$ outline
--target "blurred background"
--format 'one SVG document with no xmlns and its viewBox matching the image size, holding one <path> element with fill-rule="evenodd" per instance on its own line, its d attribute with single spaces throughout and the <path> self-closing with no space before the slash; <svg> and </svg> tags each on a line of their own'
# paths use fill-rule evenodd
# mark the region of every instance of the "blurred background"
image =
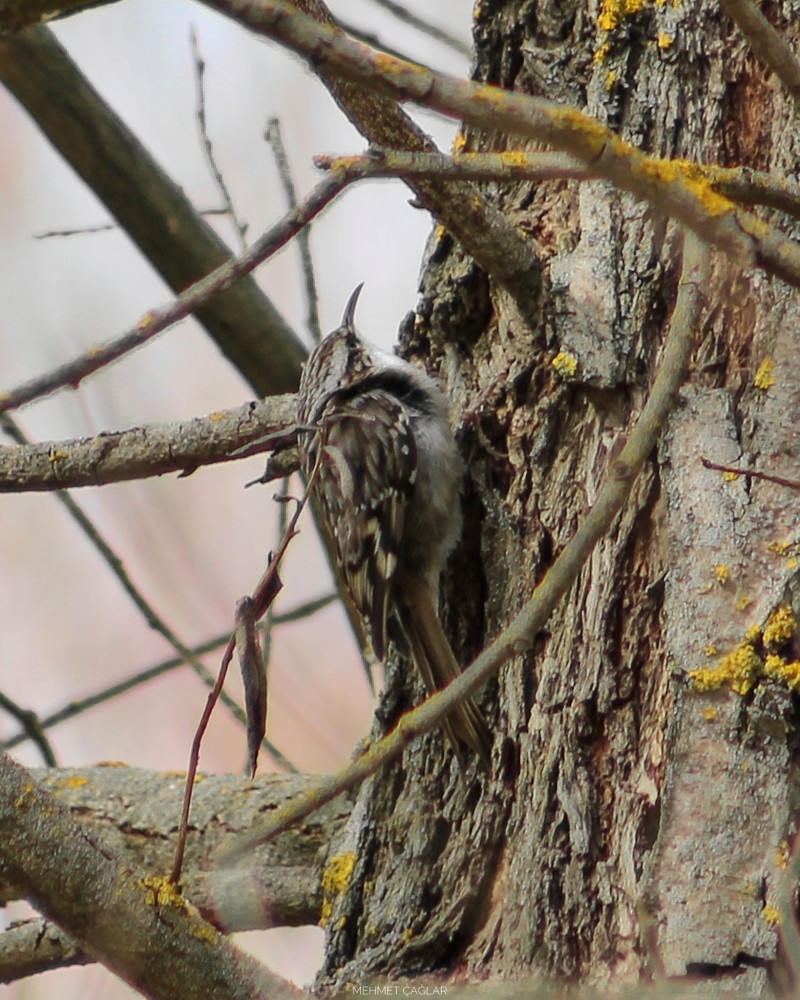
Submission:
<svg viewBox="0 0 800 1000">
<path fill-rule="evenodd" d="M 365 143 L 300 61 L 195 3 L 136 0 L 91 10 L 51 26 L 88 78 L 200 210 L 222 204 L 203 150 L 197 119 L 197 76 L 189 34 L 193 26 L 204 61 L 207 127 L 219 165 L 252 241 L 287 210 L 281 181 L 264 134 L 269 118 L 278 117 L 299 198 L 316 183 L 315 153 L 358 153 Z M 170 291 L 119 230 L 40 238 L 51 231 L 80 230 L 110 222 L 106 210 L 54 151 L 13 98 L 0 89 L 0 392 L 128 329 L 148 310 L 171 300 Z M 32 494 L 0 497 L 0 691 L 41 717 L 170 657 L 173 650 L 144 621 L 96 552 L 53 496 Z M 119 556 L 134 581 L 185 644 L 192 646 L 231 629 L 235 601 L 253 589 L 277 540 L 276 486 L 242 488 L 263 471 L 262 457 L 175 477 L 76 491 L 75 496 Z M 247 402 L 253 393 L 193 321 L 187 321 L 80 386 L 13 414 L 32 440 L 57 440 L 202 414 Z M 365 338 L 390 348 L 403 315 L 415 305 L 418 274 L 431 219 L 409 204 L 410 192 L 397 180 L 352 186 L 314 225 L 311 236 L 323 331 L 337 326 L 347 297 L 364 280 L 357 323 Z M 276 630 L 270 659 L 268 736 L 299 770 L 328 772 L 342 766 L 370 724 L 374 701 L 342 611 L 334 605 L 311 618 Z M 185 666 L 53 728 L 48 734 L 61 766 L 117 761 L 158 770 L 183 770 L 207 690 Z M 331 1 L 332 13 L 418 61 L 462 76 L 468 72 L 467 57 L 393 17 L 375 0 Z M 311 981 L 322 952 L 322 932 L 311 928 L 239 935 L 240 943 L 300 985 Z M 98 966 L 47 973 L 3 990 L 12 998 L 115 998 L 136 995 Z M 283 564 L 279 614 L 333 588 L 308 519 Z M 305 342 L 307 307 L 296 245 L 258 269 L 256 279 Z M 245 735 L 224 708 L 218 707 L 202 749 L 201 771 L 242 771 L 246 756 Z M 407 0 L 405 7 L 469 44 L 471 0 L 449 0 L 445 6 Z M 453 123 L 414 111 L 419 123 L 447 150 L 455 130 Z M 27 766 L 43 763 L 37 748 L 25 743 L 13 751 Z M 0 741 L 18 733 L 18 722 L 0 710 Z M 214 218 L 213 226 L 235 248 L 235 231 L 226 219 Z M 241 702 L 238 679 L 232 671 L 227 690 Z M 19 907 L 0 913 L 5 922 L 24 911 Z M 218 652 L 204 658 L 216 673 Z M 276 767 L 262 752 L 261 771 Z"/>
</svg>

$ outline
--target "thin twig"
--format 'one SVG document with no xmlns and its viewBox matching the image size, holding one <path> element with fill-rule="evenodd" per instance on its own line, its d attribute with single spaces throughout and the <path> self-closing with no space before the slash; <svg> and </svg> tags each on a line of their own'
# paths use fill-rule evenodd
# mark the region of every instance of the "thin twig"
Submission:
<svg viewBox="0 0 800 1000">
<path fill-rule="evenodd" d="M 444 29 L 438 27 L 425 21 L 394 0 L 372 0 L 373 3 L 387 11 L 400 21 L 409 25 L 450 48 L 460 55 L 468 58 L 470 54 L 470 47 Z"/>
<path fill-rule="evenodd" d="M 729 474 L 767 481 L 793 490 L 800 491 L 800 481 L 786 478 L 747 468 L 727 466 L 715 463 L 704 457 L 701 457 L 701 463 L 705 468 Z"/>
<path fill-rule="evenodd" d="M 553 609 L 574 583 L 597 543 L 607 532 L 629 496 L 633 484 L 655 446 L 687 374 L 708 279 L 709 249 L 691 233 L 686 233 L 683 266 L 678 295 L 660 365 L 650 396 L 619 455 L 610 464 L 605 482 L 592 509 L 527 602 L 505 631 L 451 684 L 399 719 L 395 729 L 336 775 L 322 777 L 319 783 L 272 815 L 270 822 L 225 850 L 217 860 L 224 865 L 278 835 L 345 790 L 353 787 L 399 756 L 412 740 L 440 724 L 445 715 L 486 683 L 511 658 L 528 652 Z"/>
<path fill-rule="evenodd" d="M 185 851 L 193 788 L 198 768 L 201 743 L 217 701 L 223 693 L 223 686 L 236 644 L 236 631 L 230 637 L 223 655 L 217 679 L 209 695 L 193 740 L 186 777 L 184 797 L 177 839 L 175 856 L 170 881 L 179 882 Z M 281 588 L 278 572 L 281 560 L 289 544 L 295 535 L 297 523 L 306 503 L 307 494 L 297 503 L 295 511 L 287 526 L 277 550 L 271 557 L 268 565 L 251 599 L 258 613 L 264 614 Z"/>
<path fill-rule="evenodd" d="M 202 56 L 195 27 L 190 25 L 190 39 L 193 57 L 197 87 L 197 117 L 207 161 L 216 185 L 226 206 L 226 210 L 237 233 L 241 249 L 246 247 L 247 224 L 242 222 L 237 215 L 228 186 L 218 165 L 207 127 L 205 88 L 205 62 Z"/>
<path fill-rule="evenodd" d="M 111 222 L 109 223 L 67 229 L 53 230 L 33 234 L 33 239 L 42 240 L 56 238 L 71 237 L 79 235 L 96 234 L 115 231 L 124 229 L 119 223 Z M 197 214 L 202 217 L 228 215 L 230 210 L 226 207 L 218 208 L 197 210 Z"/>
<path fill-rule="evenodd" d="M 85 378 L 145 343 L 172 325 L 190 315 L 213 296 L 229 287 L 279 250 L 356 178 L 338 175 L 325 177 L 300 204 L 266 232 L 249 248 L 225 263 L 182 293 L 173 301 L 146 314 L 133 329 L 101 346 L 93 348 L 54 370 L 0 395 L 0 414 L 66 387 L 76 387 Z"/>
<path fill-rule="evenodd" d="M 307 309 L 307 325 L 314 343 L 318 343 L 322 337 L 318 303 L 318 296 L 310 244 L 311 225 L 303 228 L 298 234 L 297 239 L 305 285 Z M 291 169 L 282 137 L 280 122 L 275 116 L 268 122 L 265 138 L 271 147 L 280 178 L 282 182 L 289 209 L 294 209 L 297 203 L 296 189 L 292 177 Z"/>
<path fill-rule="evenodd" d="M 0 692 L 0 707 L 18 721 L 23 728 L 22 740 L 30 740 L 38 747 L 46 766 L 57 767 L 57 760 L 53 749 L 44 733 L 45 726 L 42 721 L 34 711 L 28 709 L 24 709 L 2 692 Z"/>
</svg>

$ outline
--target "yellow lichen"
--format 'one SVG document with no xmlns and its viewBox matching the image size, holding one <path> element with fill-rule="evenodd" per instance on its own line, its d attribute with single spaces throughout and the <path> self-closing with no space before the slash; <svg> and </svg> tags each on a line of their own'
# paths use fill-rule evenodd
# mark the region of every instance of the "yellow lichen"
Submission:
<svg viewBox="0 0 800 1000">
<path fill-rule="evenodd" d="M 735 606 L 737 611 L 743 612 L 747 610 L 751 605 L 753 603 L 752 598 L 746 595 L 742 595 L 737 601 Z"/>
<path fill-rule="evenodd" d="M 738 480 L 740 477 L 740 473 L 732 472 L 729 471 L 724 473 L 722 478 L 724 482 L 732 482 Z"/>
<path fill-rule="evenodd" d="M 762 629 L 761 625 L 756 623 L 750 626 L 745 633 L 745 639 L 747 642 L 754 643 L 758 642 L 761 638 L 762 634 Z"/>
<path fill-rule="evenodd" d="M 774 925 L 780 925 L 781 921 L 780 914 L 777 908 L 774 905 L 766 904 L 762 912 L 763 919 L 769 924 Z"/>
<path fill-rule="evenodd" d="M 653 178 L 658 184 L 669 183 L 679 183 L 699 201 L 705 211 L 711 216 L 720 216 L 733 209 L 733 203 L 713 188 L 703 168 L 688 160 L 647 158 L 643 156 L 637 164 L 638 171 L 646 178 Z"/>
<path fill-rule="evenodd" d="M 798 560 L 796 557 L 792 557 L 786 560 L 786 568 L 791 571 L 797 570 L 798 566 Z"/>
<path fill-rule="evenodd" d="M 593 56 L 593 60 L 596 65 L 600 65 L 604 63 L 610 51 L 611 46 L 608 42 L 604 42 L 598 47 Z"/>
<path fill-rule="evenodd" d="M 785 541 L 773 541 L 768 543 L 766 547 L 768 551 L 769 551 L 780 556 L 786 556 L 792 547 L 792 543 L 784 540 Z"/>
<path fill-rule="evenodd" d="M 709 643 L 705 648 L 704 652 L 707 657 L 712 657 L 716 655 L 718 651 L 717 646 L 713 643 Z"/>
<path fill-rule="evenodd" d="M 718 713 L 716 708 L 712 706 L 708 706 L 703 709 L 703 717 L 708 721 L 712 721 L 717 718 Z"/>
<path fill-rule="evenodd" d="M 334 902 L 346 889 L 355 867 L 356 861 L 356 854 L 351 851 L 335 856 L 329 861 L 323 873 L 322 880 L 323 901 L 320 918 L 320 925 L 325 926 L 332 916 Z"/>
<path fill-rule="evenodd" d="M 665 32 L 661 32 L 658 36 L 657 41 L 658 48 L 662 50 L 667 50 L 673 45 L 675 40 L 673 36 Z"/>
<path fill-rule="evenodd" d="M 796 691 L 800 691 L 800 662 L 796 661 L 787 662 L 784 658 L 773 654 L 766 657 L 764 671 L 766 675 L 782 682 L 791 690 Z"/>
<path fill-rule="evenodd" d="M 606 74 L 604 85 L 607 92 L 610 92 L 618 81 L 619 75 L 617 71 L 609 69 Z"/>
<path fill-rule="evenodd" d="M 754 377 L 754 385 L 758 390 L 766 391 L 776 384 L 776 380 L 773 373 L 775 366 L 774 359 L 768 356 L 764 358 L 758 368 Z"/>
<path fill-rule="evenodd" d="M 714 573 L 716 581 L 721 585 L 724 585 L 728 583 L 730 579 L 730 571 L 727 565 L 723 564 L 716 564 L 714 567 Z"/>
<path fill-rule="evenodd" d="M 77 775 L 72 775 L 65 779 L 64 786 L 67 788 L 76 788 L 81 787 L 89 783 L 89 777 Z"/>
<path fill-rule="evenodd" d="M 612 32 L 626 18 L 642 10 L 645 6 L 645 0 L 603 0 L 601 11 L 598 17 L 598 27 L 605 32 Z"/>
<path fill-rule="evenodd" d="M 572 354 L 561 351 L 552 359 L 551 364 L 560 377 L 566 379 L 574 377 L 578 368 L 578 361 Z"/>
<path fill-rule="evenodd" d="M 164 907 L 171 906 L 186 909 L 187 904 L 181 894 L 178 886 L 167 878 L 163 876 L 148 875 L 141 879 L 141 883 L 145 890 L 148 904 L 153 906 Z"/>
<path fill-rule="evenodd" d="M 762 671 L 762 660 L 750 643 L 743 642 L 733 651 L 720 659 L 716 665 L 707 665 L 689 672 L 689 677 L 695 690 L 702 692 L 718 690 L 727 685 L 738 694 L 745 695 L 751 690 Z"/>
<path fill-rule="evenodd" d="M 782 605 L 773 612 L 768 621 L 763 633 L 763 641 L 768 646 L 778 646 L 788 641 L 794 634 L 797 628 L 797 620 L 792 608 L 787 605 Z"/>
</svg>

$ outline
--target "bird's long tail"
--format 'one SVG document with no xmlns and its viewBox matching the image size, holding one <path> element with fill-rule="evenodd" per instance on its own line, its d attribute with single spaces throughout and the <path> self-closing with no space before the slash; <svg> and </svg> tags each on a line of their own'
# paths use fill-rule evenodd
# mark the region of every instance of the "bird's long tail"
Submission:
<svg viewBox="0 0 800 1000">
<path fill-rule="evenodd" d="M 395 593 L 400 624 L 410 647 L 411 653 L 428 692 L 432 694 L 448 686 L 462 672 L 441 626 L 431 592 L 426 582 L 407 572 L 401 586 L 397 587 Z M 465 746 L 478 753 L 487 769 L 490 765 L 492 740 L 490 731 L 483 715 L 472 698 L 468 698 L 454 709 L 443 721 L 443 727 L 460 761 L 464 761 L 463 751 Z"/>
</svg>

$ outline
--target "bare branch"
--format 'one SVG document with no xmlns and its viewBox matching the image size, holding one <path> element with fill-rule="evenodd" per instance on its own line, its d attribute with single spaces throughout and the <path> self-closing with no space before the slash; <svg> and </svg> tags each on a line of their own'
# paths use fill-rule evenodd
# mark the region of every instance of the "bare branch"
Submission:
<svg viewBox="0 0 800 1000">
<path fill-rule="evenodd" d="M 5 754 L 0 754 L 0 839 L 3 844 L 3 873 L 45 916 L 70 933 L 80 947 L 146 996 L 238 1000 L 295 998 L 302 994 L 235 947 L 198 914 L 167 881 L 123 860 L 106 847 L 100 847 L 62 805 L 33 779 L 31 774 Z"/>
<path fill-rule="evenodd" d="M 40 918 L 34 918 L 13 924 L 0 934 L 0 983 L 8 984 L 32 975 L 59 968 L 86 964 L 92 961 L 76 944 L 71 937 L 50 921 Z"/>
<path fill-rule="evenodd" d="M 419 153 L 371 148 L 365 155 L 353 156 L 316 155 L 313 160 L 320 169 L 353 173 L 363 172 L 363 177 L 436 177 L 442 179 L 513 181 L 590 180 L 600 178 L 602 174 L 565 153 L 512 150 L 489 153 Z M 796 218 L 800 218 L 800 186 L 782 177 L 744 167 L 726 168 L 711 164 L 683 164 L 676 162 L 676 169 L 685 169 L 688 182 L 700 171 L 714 189 L 733 201 L 746 205 L 762 205 L 780 210 Z"/>
<path fill-rule="evenodd" d="M 293 441 L 292 428 L 295 422 L 294 395 L 272 397 L 189 420 L 146 425 L 118 432 L 103 433 L 94 438 L 38 443 L 27 443 L 14 447 L 0 447 L 0 492 L 48 491 L 85 486 L 96 486 L 177 472 L 187 476 L 201 466 L 230 461 L 271 449 L 277 449 Z M 3 420 L 5 414 L 0 414 L 0 426 L 12 427 Z"/>
</svg>

